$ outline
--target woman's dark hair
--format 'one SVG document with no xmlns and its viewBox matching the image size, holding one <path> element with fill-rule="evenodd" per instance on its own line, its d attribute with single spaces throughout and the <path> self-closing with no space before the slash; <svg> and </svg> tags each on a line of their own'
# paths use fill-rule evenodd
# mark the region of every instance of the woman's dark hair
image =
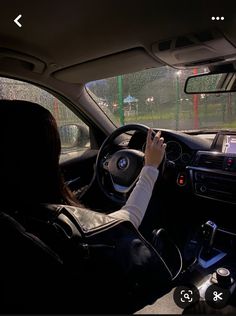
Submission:
<svg viewBox="0 0 236 316">
<path fill-rule="evenodd" d="M 0 174 L 1 172 L 0 190 L 4 203 L 17 204 L 21 203 L 25 204 L 42 203 L 57 203 L 75 205 L 79 205 L 73 195 L 64 183 L 60 170 L 59 162 L 61 147 L 60 137 L 55 119 L 49 111 L 38 104 L 26 101 L 12 100 L 0 100 Z"/>
</svg>

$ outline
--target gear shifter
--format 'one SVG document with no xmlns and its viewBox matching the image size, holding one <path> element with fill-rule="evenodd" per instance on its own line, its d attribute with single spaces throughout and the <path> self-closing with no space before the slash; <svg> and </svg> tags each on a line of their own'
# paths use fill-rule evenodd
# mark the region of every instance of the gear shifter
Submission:
<svg viewBox="0 0 236 316">
<path fill-rule="evenodd" d="M 202 226 L 202 250 L 201 257 L 207 258 L 205 259 L 212 257 L 214 239 L 216 234 L 217 226 L 214 222 L 210 221 L 208 221 L 203 225 Z"/>
<path fill-rule="evenodd" d="M 204 224 L 203 224 L 201 228 L 202 246 L 199 255 L 198 260 L 201 266 L 205 268 L 207 268 L 214 264 L 224 257 L 227 254 L 215 248 L 214 247 L 214 241 L 217 230 L 217 225 L 213 222 L 209 220 Z"/>
</svg>

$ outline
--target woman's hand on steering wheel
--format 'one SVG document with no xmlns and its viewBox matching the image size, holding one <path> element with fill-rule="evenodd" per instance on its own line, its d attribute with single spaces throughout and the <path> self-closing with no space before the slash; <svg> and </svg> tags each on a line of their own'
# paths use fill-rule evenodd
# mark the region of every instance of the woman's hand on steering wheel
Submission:
<svg viewBox="0 0 236 316">
<path fill-rule="evenodd" d="M 147 126 L 140 124 L 128 124 L 118 128 L 106 138 L 98 153 L 96 163 L 96 176 L 97 182 L 102 192 L 112 201 L 121 205 L 125 203 L 129 194 L 133 188 L 137 181 L 145 160 L 145 165 L 153 166 L 156 168 L 158 167 L 160 171 L 160 175 L 162 175 L 164 169 L 165 155 L 165 149 L 166 145 L 159 131 L 157 134 Z M 119 136 L 130 131 L 137 131 L 146 134 L 148 131 L 145 153 L 141 150 L 130 148 L 129 146 L 114 150 L 114 141 Z"/>
<path fill-rule="evenodd" d="M 152 166 L 158 168 L 162 161 L 164 157 L 165 153 L 166 144 L 164 143 L 164 139 L 161 135 L 161 131 L 159 131 L 155 134 L 153 130 L 149 129 L 147 134 L 147 138 L 145 152 L 145 165 L 148 166 Z"/>
</svg>

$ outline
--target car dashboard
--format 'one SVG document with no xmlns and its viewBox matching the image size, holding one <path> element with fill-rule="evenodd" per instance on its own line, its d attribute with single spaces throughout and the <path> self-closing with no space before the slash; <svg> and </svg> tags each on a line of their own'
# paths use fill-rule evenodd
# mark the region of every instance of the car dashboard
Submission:
<svg viewBox="0 0 236 316">
<path fill-rule="evenodd" d="M 226 203 L 236 203 L 236 132 L 232 131 L 222 131 L 204 134 L 191 135 L 183 132 L 179 132 L 171 130 L 161 130 L 163 136 L 167 145 L 166 149 L 167 167 L 170 166 L 175 174 L 176 185 L 184 187 L 186 185 L 191 192 L 196 196 Z M 145 149 L 145 136 L 141 133 L 137 132 L 130 138 L 129 147 L 144 151 Z"/>
<path fill-rule="evenodd" d="M 163 197 L 163 203 L 158 203 L 158 198 L 154 196 L 153 212 L 159 213 L 159 217 L 154 222 L 167 230 L 180 246 L 184 261 L 187 267 L 178 281 L 181 286 L 186 279 L 198 288 L 201 298 L 206 294 L 203 290 L 207 288 L 216 272 L 222 269 L 233 276 L 232 280 L 236 280 L 235 265 L 235 255 L 236 233 L 232 217 L 233 212 L 236 202 L 236 131 L 223 131 L 193 134 L 162 130 L 162 134 L 167 145 L 166 151 L 167 167 L 164 173 L 171 174 L 167 178 L 167 183 L 160 194 L 163 184 L 154 190 L 154 194 Z M 145 139 L 134 134 L 135 141 L 131 139 L 131 144 L 142 144 L 141 148 L 145 150 Z M 209 230 L 215 226 L 215 234 Z M 235 289 L 236 283 L 233 282 L 231 288 Z M 212 239 L 212 245 L 209 244 Z"/>
</svg>

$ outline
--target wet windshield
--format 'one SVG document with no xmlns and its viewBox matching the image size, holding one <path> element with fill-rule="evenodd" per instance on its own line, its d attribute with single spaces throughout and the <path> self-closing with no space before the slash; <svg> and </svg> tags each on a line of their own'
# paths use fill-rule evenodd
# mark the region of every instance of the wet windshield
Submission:
<svg viewBox="0 0 236 316">
<path fill-rule="evenodd" d="M 117 126 L 132 123 L 141 123 L 153 127 L 164 128 L 178 130 L 209 129 L 217 129 L 236 128 L 236 93 L 208 94 L 189 95 L 184 93 L 184 85 L 187 77 L 196 74 L 208 72 L 208 69 L 204 68 L 181 70 L 174 69 L 165 65 L 164 67 L 149 69 L 143 71 L 111 78 L 90 82 L 86 86 L 91 96 L 106 113 Z"/>
</svg>

